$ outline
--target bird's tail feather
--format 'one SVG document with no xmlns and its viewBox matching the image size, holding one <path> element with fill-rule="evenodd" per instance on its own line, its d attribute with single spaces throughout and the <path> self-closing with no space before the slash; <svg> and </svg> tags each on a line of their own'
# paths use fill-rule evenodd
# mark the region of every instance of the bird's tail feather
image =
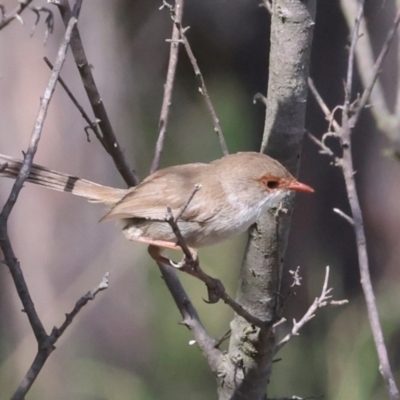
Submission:
<svg viewBox="0 0 400 400">
<path fill-rule="evenodd" d="M 120 189 L 104 186 L 82 179 L 63 173 L 52 170 L 39 165 L 33 164 L 30 171 L 27 181 L 53 190 L 72 193 L 72 194 L 86 198 L 90 201 L 103 203 L 112 205 L 118 202 L 126 193 L 127 189 Z M 22 161 L 11 157 L 0 154 L 0 176 L 16 179 L 22 166 Z"/>
</svg>

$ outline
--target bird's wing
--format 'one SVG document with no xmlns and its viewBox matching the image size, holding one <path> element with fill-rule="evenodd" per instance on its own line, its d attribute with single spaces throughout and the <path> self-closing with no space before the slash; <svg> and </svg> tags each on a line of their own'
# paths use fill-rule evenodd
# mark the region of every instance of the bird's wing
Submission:
<svg viewBox="0 0 400 400">
<path fill-rule="evenodd" d="M 141 218 L 153 220 L 165 220 L 167 213 L 167 207 L 171 208 L 174 218 L 178 215 L 193 193 L 195 186 L 201 182 L 204 175 L 207 174 L 208 164 L 204 164 L 196 163 L 183 166 L 170 167 L 159 171 L 151 175 L 147 178 L 139 185 L 128 192 L 100 221 L 104 221 L 116 219 L 133 218 Z M 186 221 L 193 221 L 204 222 L 209 218 L 210 210 L 207 206 L 207 199 L 210 189 L 209 185 L 203 185 L 194 195 L 180 219 Z"/>
</svg>

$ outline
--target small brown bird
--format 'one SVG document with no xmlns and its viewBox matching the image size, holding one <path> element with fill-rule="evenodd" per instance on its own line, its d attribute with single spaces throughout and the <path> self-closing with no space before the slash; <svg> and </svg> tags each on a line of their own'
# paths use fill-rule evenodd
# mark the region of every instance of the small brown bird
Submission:
<svg viewBox="0 0 400 400">
<path fill-rule="evenodd" d="M 36 165 L 32 166 L 28 181 L 54 190 L 67 192 L 84 197 L 93 202 L 99 202 L 111 206 L 109 211 L 100 221 L 121 220 L 123 224 L 123 232 L 128 239 L 163 248 L 180 249 L 176 244 L 176 237 L 166 219 L 168 206 L 175 218 L 180 215 L 177 224 L 188 246 L 195 249 L 214 244 L 231 238 L 247 230 L 266 209 L 278 204 L 288 191 L 315 192 L 311 187 L 299 182 L 277 161 L 265 155 L 254 152 L 242 152 L 223 157 L 208 164 L 198 163 L 180 165 L 162 169 L 152 174 L 136 187 L 121 189 L 104 186 Z M 0 174 L 5 177 L 16 178 L 22 165 L 22 161 L 0 154 L 0 164 L 8 165 Z M 167 260 L 154 250 L 151 257 L 163 261 Z"/>
</svg>

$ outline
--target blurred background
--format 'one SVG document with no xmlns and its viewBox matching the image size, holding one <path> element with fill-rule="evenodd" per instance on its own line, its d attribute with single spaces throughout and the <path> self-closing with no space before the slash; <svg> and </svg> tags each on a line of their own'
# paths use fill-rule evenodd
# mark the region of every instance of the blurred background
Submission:
<svg viewBox="0 0 400 400">
<path fill-rule="evenodd" d="M 217 398 L 215 379 L 197 347 L 189 345 L 190 332 L 179 324 L 180 316 L 154 262 L 149 257 L 144 245 L 127 242 L 113 223 L 97 224 L 105 209 L 67 194 L 52 192 L 26 184 L 10 219 L 10 235 L 37 309 L 48 332 L 60 323 L 81 296 L 98 285 L 106 270 L 110 272 L 110 287 L 84 308 L 60 340 L 30 392 L 27 399 L 132 400 L 204 400 Z M 297 196 L 284 277 L 284 294 L 291 282 L 289 271 L 300 265 L 303 283 L 284 311 L 288 321 L 300 318 L 321 291 L 325 268 L 329 264 L 335 299 L 350 299 L 346 307 L 323 309 L 279 355 L 283 359 L 275 364 L 268 397 L 324 395 L 324 399 L 387 399 L 380 375 L 360 285 L 354 235 L 347 223 L 332 211 L 335 206 L 349 213 L 341 172 L 307 139 L 304 141 L 300 179 L 317 190 L 314 196 Z M 159 10 L 162 1 L 144 0 L 84 1 L 79 24 L 84 46 L 109 116 L 129 162 L 142 180 L 148 174 L 152 160 L 166 72 L 172 26 L 168 10 Z M 261 104 L 252 104 L 256 92 L 267 93 L 270 16 L 256 1 L 203 0 L 185 2 L 184 25 L 190 25 L 188 37 L 203 73 L 231 152 L 259 150 L 265 111 Z M 373 281 L 392 365 L 399 378 L 400 293 L 399 289 L 400 163 L 382 154 L 389 145 L 366 110 L 354 133 L 354 150 L 358 189 L 364 214 Z M 49 75 L 43 56 L 53 61 L 65 29 L 54 7 L 55 31 L 43 46 L 45 28 L 42 18 L 33 36 L 29 37 L 36 17 L 29 9 L 23 13 L 24 26 L 15 21 L 0 32 L 0 152 L 19 157 L 26 148 Z M 87 141 L 84 121 L 59 85 L 52 100 L 35 162 L 106 185 L 125 187 L 111 160 L 92 135 Z M 189 162 L 208 162 L 222 155 L 205 103 L 198 91 L 194 74 L 185 54 L 181 49 L 166 142 L 160 167 Z M 37 346 L 6 266 L 0 264 L 0 400 L 9 399 L 33 360 Z M 330 108 L 343 102 L 343 85 L 347 62 L 348 30 L 338 1 L 319 1 L 312 54 L 311 76 Z M 230 294 L 234 294 L 246 239 L 246 234 L 236 240 L 200 251 L 203 269 L 224 282 Z M 184 275 L 181 277 L 209 332 L 217 337 L 226 333 L 233 313 L 225 304 L 207 305 L 201 299 L 206 296 L 204 285 Z M 379 51 L 396 9 L 393 0 L 379 2 L 367 1 L 366 16 L 376 55 Z M 383 66 L 382 81 L 389 105 L 395 102 L 398 80 L 396 40 Z M 86 110 L 90 111 L 71 53 L 61 74 Z M 307 129 L 319 138 L 327 129 L 327 123 L 311 96 L 307 108 Z M 0 182 L 0 203 L 5 201 L 13 183 L 3 178 Z M 7 0 L 2 2 L 9 12 L 17 2 Z M 282 336 L 292 327 L 289 322 L 281 327 Z M 354 91 L 363 90 L 356 75 Z M 45 1 L 35 1 L 35 6 L 46 6 Z"/>
</svg>

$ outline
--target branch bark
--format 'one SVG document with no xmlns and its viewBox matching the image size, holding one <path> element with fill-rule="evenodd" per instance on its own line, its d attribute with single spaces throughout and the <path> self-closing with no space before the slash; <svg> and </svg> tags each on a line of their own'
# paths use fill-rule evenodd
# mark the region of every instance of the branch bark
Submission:
<svg viewBox="0 0 400 400">
<path fill-rule="evenodd" d="M 375 297 L 369 271 L 369 263 L 363 217 L 356 187 L 355 176 L 352 154 L 352 133 L 362 111 L 366 106 L 378 77 L 382 63 L 400 23 L 400 11 L 397 12 L 395 19 L 377 59 L 362 96 L 351 104 L 351 90 L 353 78 L 353 65 L 357 47 L 356 45 L 360 36 L 359 30 L 362 23 L 364 1 L 360 1 L 358 5 L 357 17 L 352 30 L 352 38 L 348 62 L 348 69 L 345 90 L 345 100 L 343 106 L 342 126 L 332 124 L 336 137 L 340 138 L 343 155 L 341 159 L 335 156 L 333 152 L 328 150 L 324 142 L 314 138 L 313 141 L 322 148 L 323 152 L 335 158 L 342 171 L 345 182 L 347 194 L 351 210 L 351 218 L 340 211 L 335 210 L 350 223 L 354 230 L 357 246 L 361 283 L 367 307 L 368 316 L 380 365 L 379 369 L 385 382 L 391 400 L 398 400 L 400 396 L 391 368 L 380 321 Z M 313 93 L 328 120 L 332 115 L 315 88 L 313 88 Z"/>
<path fill-rule="evenodd" d="M 277 159 L 287 167 L 293 174 L 297 174 L 302 140 L 303 140 L 310 55 L 316 8 L 316 0 L 276 0 L 273 4 L 273 11 L 271 25 L 271 43 L 267 106 L 262 151 Z M 260 218 L 251 231 L 246 253 L 242 266 L 236 300 L 253 315 L 263 320 L 274 322 L 277 318 L 278 302 L 277 298 L 280 288 L 281 272 L 290 224 L 290 217 L 293 207 L 294 197 L 288 196 L 279 210 L 271 210 Z M 273 358 L 276 344 L 273 329 L 261 330 L 251 325 L 236 314 L 231 324 L 232 333 L 228 353 L 225 357 L 225 365 L 220 377 L 219 388 L 219 400 L 233 399 L 237 400 L 248 399 L 257 400 L 266 398 L 265 390 L 271 374 Z"/>
<path fill-rule="evenodd" d="M 73 31 L 70 46 L 84 87 L 93 111 L 103 136 L 103 140 L 104 148 L 112 158 L 119 172 L 129 187 L 137 185 L 139 181 L 135 173 L 131 170 L 123 152 L 118 142 L 99 92 L 95 83 L 93 75 L 83 47 L 78 28 L 76 26 Z M 64 23 L 66 26 L 72 14 L 68 0 L 60 0 L 57 4 L 59 8 Z"/>
</svg>

